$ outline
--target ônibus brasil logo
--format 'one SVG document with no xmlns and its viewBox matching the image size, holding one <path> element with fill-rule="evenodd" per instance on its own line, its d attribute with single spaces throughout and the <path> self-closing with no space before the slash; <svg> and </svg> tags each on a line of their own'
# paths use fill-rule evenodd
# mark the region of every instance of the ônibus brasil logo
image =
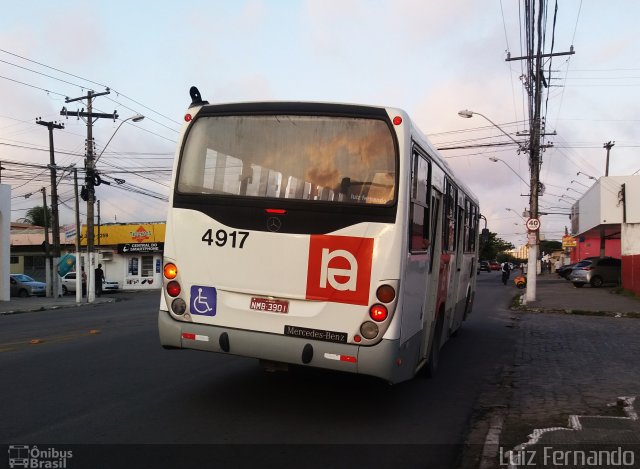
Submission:
<svg viewBox="0 0 640 469">
<path fill-rule="evenodd" d="M 323 235 L 311 235 L 310 240 L 306 292 L 306 298 L 311 299 L 360 305 L 367 305 L 369 300 L 369 292 L 371 273 L 371 266 L 374 240 L 369 238 Z"/>
</svg>

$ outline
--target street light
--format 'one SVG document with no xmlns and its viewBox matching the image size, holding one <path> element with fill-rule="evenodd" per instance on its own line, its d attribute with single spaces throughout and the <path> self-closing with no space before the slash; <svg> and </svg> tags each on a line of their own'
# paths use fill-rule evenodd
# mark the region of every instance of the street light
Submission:
<svg viewBox="0 0 640 469">
<path fill-rule="evenodd" d="M 478 112 L 467 110 L 462 110 L 458 112 L 458 116 L 465 118 L 470 118 L 477 114 L 484 118 L 505 135 L 517 145 L 518 145 L 519 151 L 525 151 L 525 148 L 517 141 L 510 135 L 506 132 L 499 126 L 485 115 Z"/>
<path fill-rule="evenodd" d="M 579 195 L 583 195 L 585 194 L 581 192 L 574 189 L 570 187 L 566 188 L 567 191 L 571 190 L 579 194 Z"/>
<path fill-rule="evenodd" d="M 569 196 L 565 194 L 564 194 L 559 197 L 563 198 L 567 198 L 571 199 L 575 201 L 579 200 L 571 196 Z"/>
<path fill-rule="evenodd" d="M 571 182 L 569 183 L 573 184 L 571 183 L 576 183 L 581 185 L 586 188 L 589 188 L 589 186 L 580 182 L 576 180 L 571 180 Z"/>
<path fill-rule="evenodd" d="M 489 157 L 489 161 L 490 160 L 494 162 L 498 162 L 499 161 L 503 163 L 521 180 L 529 187 L 529 183 L 524 179 L 507 163 L 503 160 L 495 157 Z"/>
<path fill-rule="evenodd" d="M 145 116 L 140 114 L 136 114 L 136 115 L 130 117 L 123 120 L 122 121 L 113 133 L 105 145 L 100 153 L 94 161 L 94 166 L 98 161 L 111 141 L 122 125 L 129 120 L 133 120 L 131 121 L 136 122 L 142 121 L 145 117 Z"/>
<path fill-rule="evenodd" d="M 518 212 L 510 208 L 506 208 L 507 211 L 510 211 L 514 213 L 518 216 L 526 223 L 526 222 L 525 218 L 518 214 Z"/>
<path fill-rule="evenodd" d="M 581 174 L 587 177 L 592 180 L 596 180 L 596 178 L 587 174 L 583 172 L 579 171 L 578 173 L 577 171 L 577 175 L 580 175 Z"/>
<path fill-rule="evenodd" d="M 91 179 L 88 184 L 89 197 L 87 201 L 87 254 L 89 266 L 87 274 L 87 302 L 92 304 L 95 300 L 95 274 L 94 272 L 95 264 L 93 244 L 94 232 L 94 221 L 93 216 L 94 212 L 93 205 L 95 201 L 95 197 L 93 194 L 93 188 L 94 184 L 93 179 L 96 175 L 95 168 L 98 161 L 113 138 L 120 128 L 126 121 L 131 120 L 138 122 L 145 118 L 140 113 L 123 120 L 113 133 L 96 159 L 87 158 L 87 177 Z"/>
</svg>

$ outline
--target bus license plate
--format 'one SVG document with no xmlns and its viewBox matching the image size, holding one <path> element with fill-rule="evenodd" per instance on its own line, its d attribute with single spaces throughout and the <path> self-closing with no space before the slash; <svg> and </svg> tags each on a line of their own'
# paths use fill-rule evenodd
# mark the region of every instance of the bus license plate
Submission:
<svg viewBox="0 0 640 469">
<path fill-rule="evenodd" d="M 280 300 L 256 297 L 252 297 L 250 304 L 250 309 L 267 312 L 281 313 L 284 314 L 288 313 L 289 306 L 289 302 L 285 300 Z"/>
</svg>

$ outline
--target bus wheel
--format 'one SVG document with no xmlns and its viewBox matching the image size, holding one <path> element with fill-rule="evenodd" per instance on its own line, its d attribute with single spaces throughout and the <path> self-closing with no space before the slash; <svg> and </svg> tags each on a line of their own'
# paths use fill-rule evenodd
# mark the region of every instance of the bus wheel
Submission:
<svg viewBox="0 0 640 469">
<path fill-rule="evenodd" d="M 441 339 L 442 331 L 443 327 L 443 320 L 444 312 L 440 313 L 436 326 L 427 364 L 425 365 L 426 376 L 430 378 L 434 377 L 437 370 L 439 360 Z"/>
</svg>

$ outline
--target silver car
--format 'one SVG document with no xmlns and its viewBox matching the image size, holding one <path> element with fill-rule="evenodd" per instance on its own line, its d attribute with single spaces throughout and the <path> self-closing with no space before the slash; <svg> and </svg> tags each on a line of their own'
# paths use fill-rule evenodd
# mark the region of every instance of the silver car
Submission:
<svg viewBox="0 0 640 469">
<path fill-rule="evenodd" d="M 22 297 L 37 296 L 46 296 L 46 283 L 36 281 L 32 278 L 23 274 L 10 274 L 10 296 L 18 296 Z"/>
<path fill-rule="evenodd" d="M 580 288 L 588 283 L 593 287 L 601 287 L 604 283 L 613 284 L 619 284 L 621 275 L 621 260 L 610 257 L 600 257 L 580 262 L 571 272 L 569 276 L 569 281 L 571 281 L 575 287 Z"/>
</svg>

